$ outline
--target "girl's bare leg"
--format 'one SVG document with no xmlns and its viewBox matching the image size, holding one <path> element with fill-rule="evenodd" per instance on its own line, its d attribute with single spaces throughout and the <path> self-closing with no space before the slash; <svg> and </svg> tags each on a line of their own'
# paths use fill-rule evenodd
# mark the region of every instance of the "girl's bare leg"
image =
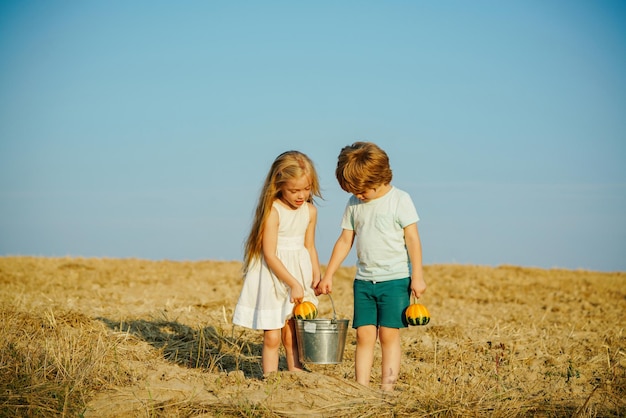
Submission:
<svg viewBox="0 0 626 418">
<path fill-rule="evenodd" d="M 373 325 L 365 325 L 357 328 L 357 342 L 355 356 L 355 376 L 358 383 L 364 386 L 369 386 L 370 379 L 374 356 L 374 351 L 377 335 L 377 328 Z"/>
<path fill-rule="evenodd" d="M 262 354 L 262 362 L 263 374 L 266 375 L 269 373 L 278 371 L 280 341 L 281 329 L 277 329 L 275 330 L 264 330 L 264 336 Z"/>
<path fill-rule="evenodd" d="M 382 357 L 382 372 L 381 389 L 385 391 L 392 391 L 399 375 L 401 360 L 401 349 L 400 330 L 395 328 L 380 327 L 379 333 L 379 337 L 381 345 Z"/>
<path fill-rule="evenodd" d="M 286 323 L 282 330 L 282 339 L 283 345 L 285 349 L 287 366 L 289 371 L 303 371 L 302 365 L 299 358 L 299 354 L 297 345 L 295 321 L 294 319 L 289 319 Z"/>
</svg>

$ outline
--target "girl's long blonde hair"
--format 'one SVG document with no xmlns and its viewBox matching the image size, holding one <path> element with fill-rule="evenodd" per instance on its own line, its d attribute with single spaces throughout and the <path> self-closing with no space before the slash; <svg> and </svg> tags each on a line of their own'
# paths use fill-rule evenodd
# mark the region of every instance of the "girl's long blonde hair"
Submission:
<svg viewBox="0 0 626 418">
<path fill-rule="evenodd" d="M 302 176 L 309 176 L 311 191 L 307 202 L 314 203 L 313 197 L 316 196 L 322 199 L 318 177 L 313 163 L 309 157 L 301 152 L 292 150 L 280 154 L 274 161 L 266 178 L 259 198 L 250 232 L 245 244 L 243 266 L 243 273 L 247 273 L 249 266 L 254 259 L 260 258 L 262 251 L 262 239 L 266 220 L 270 213 L 273 202 L 280 197 L 282 186 L 288 181 L 299 178 Z"/>
</svg>

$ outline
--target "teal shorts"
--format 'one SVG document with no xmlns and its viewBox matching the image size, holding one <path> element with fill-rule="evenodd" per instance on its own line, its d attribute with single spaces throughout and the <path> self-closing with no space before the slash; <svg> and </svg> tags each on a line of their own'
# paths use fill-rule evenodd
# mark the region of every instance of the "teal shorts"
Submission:
<svg viewBox="0 0 626 418">
<path fill-rule="evenodd" d="M 357 328 L 361 326 L 368 325 L 382 326 L 389 328 L 406 328 L 407 326 L 404 316 L 404 312 L 410 301 L 410 278 L 405 278 L 379 282 L 373 282 L 362 280 L 354 280 L 353 286 L 354 296 L 354 305 L 353 328 Z"/>
</svg>

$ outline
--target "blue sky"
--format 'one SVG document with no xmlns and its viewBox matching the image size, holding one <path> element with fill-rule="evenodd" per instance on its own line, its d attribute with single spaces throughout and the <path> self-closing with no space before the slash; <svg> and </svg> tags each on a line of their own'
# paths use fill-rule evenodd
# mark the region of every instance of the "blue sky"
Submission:
<svg viewBox="0 0 626 418">
<path fill-rule="evenodd" d="M 357 140 L 375 141 L 389 153 L 394 173 L 393 184 L 410 192 L 418 209 L 425 264 L 448 263 L 626 271 L 626 6 L 621 1 L 329 1 L 307 2 L 271 1 L 116 1 L 85 1 L 51 2 L 0 1 L 0 255 L 112 257 L 183 260 L 239 260 L 263 178 L 276 155 L 291 148 L 306 152 L 317 164 L 325 200 L 319 202 L 317 242 L 322 264 L 328 261 L 348 195 L 339 189 L 333 173 L 340 148 Z"/>
</svg>

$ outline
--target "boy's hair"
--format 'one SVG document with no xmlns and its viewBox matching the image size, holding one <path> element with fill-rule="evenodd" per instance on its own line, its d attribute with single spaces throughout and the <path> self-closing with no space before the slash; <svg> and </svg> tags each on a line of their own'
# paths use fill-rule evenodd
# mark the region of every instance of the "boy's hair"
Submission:
<svg viewBox="0 0 626 418">
<path fill-rule="evenodd" d="M 316 196 L 322 199 L 318 176 L 312 160 L 308 156 L 301 152 L 292 150 L 280 154 L 274 161 L 267 175 L 259 197 L 251 229 L 245 244 L 243 266 L 243 270 L 244 274 L 248 271 L 248 267 L 253 260 L 260 257 L 262 250 L 262 239 L 264 231 L 265 223 L 271 211 L 272 205 L 275 200 L 280 197 L 282 185 L 291 180 L 300 178 L 302 176 L 308 176 L 311 188 L 308 202 L 314 203 L 313 197 Z"/>
<path fill-rule="evenodd" d="M 392 179 L 392 172 L 387 154 L 379 147 L 375 144 L 370 142 L 356 142 L 351 145 L 345 146 L 341 151 L 339 155 L 335 174 L 341 188 L 348 193 L 357 194 L 380 185 L 385 185 L 390 183 Z"/>
</svg>

